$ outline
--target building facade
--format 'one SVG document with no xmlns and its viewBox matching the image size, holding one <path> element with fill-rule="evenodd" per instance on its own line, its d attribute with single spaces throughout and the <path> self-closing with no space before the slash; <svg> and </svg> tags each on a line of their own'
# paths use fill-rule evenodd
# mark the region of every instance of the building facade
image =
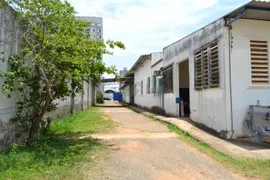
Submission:
<svg viewBox="0 0 270 180">
<path fill-rule="evenodd" d="M 171 69 L 164 73 L 164 89 L 169 89 L 164 91 L 164 107 L 167 113 L 176 116 L 181 115 L 181 107 L 178 100 L 184 99 L 189 107 L 190 111 L 190 118 L 197 123 L 202 124 L 215 131 L 225 138 L 235 138 L 247 135 L 244 124 L 248 118 L 250 106 L 259 104 L 269 106 L 270 100 L 269 58 L 270 18 L 270 2 L 252 1 L 199 30 L 176 42 L 164 48 L 164 68 Z M 171 77 L 166 80 L 165 77 Z M 184 71 L 187 67 L 188 71 Z"/>
<path fill-rule="evenodd" d="M 161 72 L 163 53 L 161 52 L 157 52 L 159 53 L 154 53 L 146 55 L 142 55 L 137 61 L 130 71 L 135 73 L 134 74 L 134 102 L 136 105 L 150 109 L 153 107 L 162 107 L 163 102 L 162 89 L 160 85 L 162 85 L 161 81 L 162 77 L 160 73 Z"/>
<path fill-rule="evenodd" d="M 227 139 L 251 136 L 250 131 L 257 132 L 270 133 L 270 95 L 270 58 L 269 54 L 270 50 L 270 3 L 265 1 L 250 1 L 250 2 L 189 35 L 169 45 L 163 49 L 163 53 L 157 53 L 142 55 L 130 70 L 134 73 L 134 103 L 139 106 L 149 108 L 159 106 L 165 111 L 167 115 L 176 116 L 188 116 L 193 121 L 217 133 L 222 137 Z M 260 129 L 254 130 L 254 124 L 258 124 Z M 257 108 L 257 112 L 251 112 Z M 162 56 L 163 60 L 159 60 Z"/>
</svg>

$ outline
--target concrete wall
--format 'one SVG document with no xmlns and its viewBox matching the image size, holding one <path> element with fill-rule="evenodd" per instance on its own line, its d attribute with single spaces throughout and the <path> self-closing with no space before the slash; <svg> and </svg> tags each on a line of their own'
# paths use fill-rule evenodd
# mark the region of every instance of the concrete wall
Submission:
<svg viewBox="0 0 270 180">
<path fill-rule="evenodd" d="M 224 20 L 220 19 L 184 38 L 164 48 L 163 52 L 164 54 L 164 67 L 173 63 L 174 63 L 173 72 L 173 93 L 169 93 L 165 94 L 165 100 L 164 104 L 166 112 L 175 116 L 179 116 L 179 104 L 176 104 L 176 98 L 179 98 L 179 63 L 189 59 L 189 72 L 190 80 L 189 84 L 190 90 L 190 99 L 191 119 L 197 123 L 201 123 L 219 132 L 222 131 L 230 131 L 231 127 L 230 122 L 230 106 L 228 106 L 230 100 L 228 94 L 228 79 L 225 73 L 227 67 L 226 65 L 225 52 L 227 51 L 225 33 Z M 195 84 L 194 79 L 194 51 L 218 39 L 219 41 L 220 86 L 220 88 L 206 89 L 198 91 L 194 89 Z"/>
<path fill-rule="evenodd" d="M 16 105 L 16 100 L 20 97 L 15 92 L 10 99 L 5 96 L 7 95 L 2 94 L 0 90 L 0 151 L 10 146 L 14 142 L 22 142 L 24 138 L 25 134 L 19 130 L 17 125 L 13 122 L 9 120 L 14 118 L 17 110 Z M 18 21 L 16 20 L 14 11 L 8 7 L 3 8 L 5 9 L 0 9 L 0 52 L 6 51 L 4 54 L 0 54 L 0 58 L 7 58 L 10 54 L 18 53 L 19 49 L 18 26 Z M 6 71 L 8 67 L 6 62 L 0 61 L 0 70 Z M 0 88 L 5 80 L 0 78 Z"/>
<path fill-rule="evenodd" d="M 260 104 L 268 106 L 270 105 L 270 84 L 262 85 L 256 85 L 252 84 L 251 77 L 251 69 L 250 46 L 250 40 L 261 40 L 268 41 L 268 52 L 270 52 L 270 22 L 265 21 L 243 20 L 238 20 L 232 24 L 232 50 L 231 54 L 232 62 L 231 66 L 232 70 L 232 86 L 233 112 L 233 116 L 235 132 L 235 136 L 240 136 L 244 134 L 243 127 L 243 123 L 245 119 L 246 121 L 249 105 L 257 105 L 257 101 L 260 101 Z"/>
<path fill-rule="evenodd" d="M 151 61 L 152 65 L 153 65 L 159 61 L 159 60 L 163 59 L 163 52 L 155 52 L 157 53 L 152 53 L 151 56 Z"/>
<path fill-rule="evenodd" d="M 158 106 L 161 107 L 162 105 L 161 99 L 161 95 L 157 94 L 153 94 L 152 91 L 153 85 L 152 78 L 154 70 L 158 70 L 162 67 L 162 63 L 160 63 L 154 67 L 152 68 L 151 69 L 152 63 L 152 58 L 145 60 L 143 64 L 139 67 L 137 69 L 134 76 L 134 85 L 135 90 L 134 99 L 135 102 L 134 103 L 140 106 L 150 108 L 154 106 Z M 147 93 L 147 78 L 150 77 L 150 93 Z M 143 94 L 141 94 L 141 81 L 143 81 Z M 159 59 L 158 55 L 157 58 L 154 58 L 159 60 Z"/>
<path fill-rule="evenodd" d="M 84 82 L 83 85 L 84 90 L 80 93 L 77 93 L 75 97 L 74 98 L 74 113 L 79 111 L 84 110 L 92 106 L 94 102 L 93 85 L 90 81 L 90 83 Z M 56 101 L 54 102 L 58 104 L 58 108 L 54 111 L 46 114 L 45 117 L 46 118 L 51 117 L 49 118 L 56 119 L 70 115 L 71 106 L 72 100 L 71 102 L 71 97 L 67 97 L 63 99 L 54 100 Z"/>
</svg>

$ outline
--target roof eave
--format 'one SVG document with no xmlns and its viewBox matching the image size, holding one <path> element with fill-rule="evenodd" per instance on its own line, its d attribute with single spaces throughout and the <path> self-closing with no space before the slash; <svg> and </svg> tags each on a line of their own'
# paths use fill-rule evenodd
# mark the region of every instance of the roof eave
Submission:
<svg viewBox="0 0 270 180">
<path fill-rule="evenodd" d="M 135 63 L 130 70 L 130 72 L 134 72 L 141 63 L 145 61 L 144 60 L 148 57 L 150 57 L 150 54 L 145 54 L 147 55 L 141 55 L 137 61 Z"/>
</svg>

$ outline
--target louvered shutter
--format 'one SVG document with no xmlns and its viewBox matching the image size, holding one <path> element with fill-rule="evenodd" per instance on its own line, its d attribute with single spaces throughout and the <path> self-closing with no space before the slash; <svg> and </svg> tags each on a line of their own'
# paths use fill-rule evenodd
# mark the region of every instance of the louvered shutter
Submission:
<svg viewBox="0 0 270 180">
<path fill-rule="evenodd" d="M 208 88 L 209 86 L 209 64 L 208 53 L 208 49 L 206 48 L 202 50 L 202 54 L 203 70 L 203 86 L 204 88 Z"/>
<path fill-rule="evenodd" d="M 268 49 L 268 42 L 266 41 L 258 41 L 252 40 L 250 41 L 251 55 L 251 69 L 252 83 L 255 84 L 269 84 L 269 68 Z"/>
<path fill-rule="evenodd" d="M 209 72 L 210 70 L 209 75 L 209 87 L 213 88 L 218 87 L 219 87 L 219 83 L 220 79 L 219 74 L 219 57 L 218 46 L 218 42 L 214 43 L 209 47 Z"/>
<path fill-rule="evenodd" d="M 203 80 L 202 65 L 202 53 L 203 52 L 199 51 L 195 53 L 195 89 L 202 89 L 203 85 Z"/>
</svg>

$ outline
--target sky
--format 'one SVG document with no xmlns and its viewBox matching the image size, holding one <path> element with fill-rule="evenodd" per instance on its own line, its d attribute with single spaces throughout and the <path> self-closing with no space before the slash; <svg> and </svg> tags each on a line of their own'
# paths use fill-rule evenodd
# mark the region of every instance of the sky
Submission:
<svg viewBox="0 0 270 180">
<path fill-rule="evenodd" d="M 68 0 L 75 8 L 76 12 L 81 16 L 96 16 L 103 17 L 104 35 L 104 39 L 109 40 L 121 41 L 126 45 L 126 50 L 113 49 L 114 55 L 112 56 L 104 56 L 104 61 L 108 66 L 115 65 L 119 71 L 126 66 L 129 70 L 132 66 L 142 54 L 149 54 L 153 52 L 161 52 L 163 48 L 202 27 L 212 22 L 240 6 L 250 1 L 248 0 L 165 0 Z M 105 75 L 105 77 L 110 77 L 112 76 Z"/>
</svg>

